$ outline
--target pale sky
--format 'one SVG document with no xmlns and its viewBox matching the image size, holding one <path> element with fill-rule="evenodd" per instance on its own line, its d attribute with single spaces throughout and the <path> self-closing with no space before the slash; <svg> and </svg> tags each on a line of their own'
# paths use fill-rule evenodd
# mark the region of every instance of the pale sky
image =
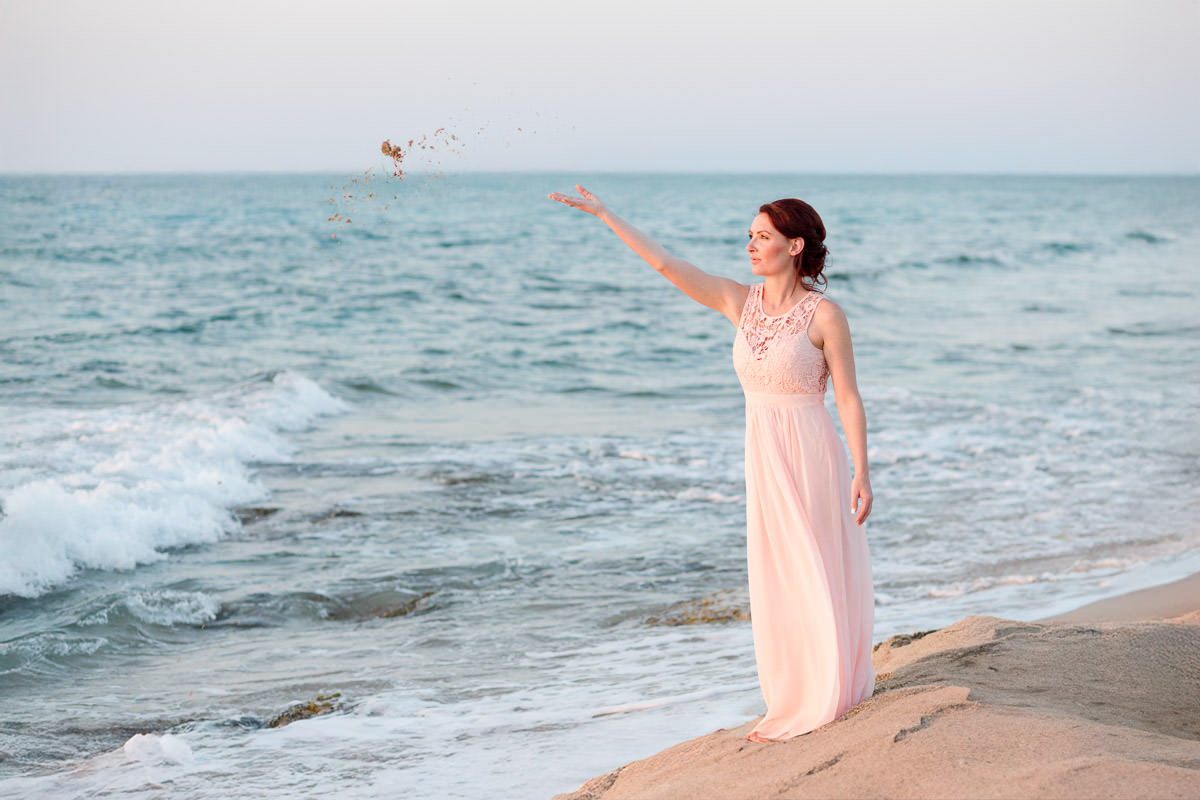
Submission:
<svg viewBox="0 0 1200 800">
<path fill-rule="evenodd" d="M 0 0 L 0 172 L 358 171 L 383 164 L 379 142 L 420 138 L 443 126 L 463 139 L 463 150 L 429 166 L 447 170 L 836 172 L 1198 173 L 1200 160 L 1200 0 L 1105 1 L 1009 0 L 763 2 L 630 0 L 464 0 L 460 2 L 260 0 Z"/>
</svg>

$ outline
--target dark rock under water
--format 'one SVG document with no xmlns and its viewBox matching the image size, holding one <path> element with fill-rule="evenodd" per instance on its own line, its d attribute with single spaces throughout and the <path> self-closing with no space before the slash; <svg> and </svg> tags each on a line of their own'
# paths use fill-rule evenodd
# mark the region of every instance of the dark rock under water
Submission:
<svg viewBox="0 0 1200 800">
<path fill-rule="evenodd" d="M 341 692 L 334 692 L 329 694 L 318 695 L 312 700 L 294 705 L 268 721 L 267 726 L 273 728 L 282 727 L 293 722 L 319 715 L 330 713 L 345 708 L 344 702 L 340 701 Z"/>
</svg>

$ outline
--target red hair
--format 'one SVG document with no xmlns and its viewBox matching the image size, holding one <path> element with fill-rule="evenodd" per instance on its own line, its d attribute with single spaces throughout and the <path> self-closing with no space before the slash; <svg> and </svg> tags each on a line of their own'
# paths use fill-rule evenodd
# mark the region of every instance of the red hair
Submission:
<svg viewBox="0 0 1200 800">
<path fill-rule="evenodd" d="M 828 283 L 823 273 L 828 250 L 824 244 L 826 231 L 820 216 L 809 204 L 794 198 L 785 198 L 761 206 L 759 211 L 767 215 L 775 229 L 789 239 L 800 238 L 804 244 L 801 253 L 794 257 L 793 265 L 798 282 L 810 291 L 821 291 L 820 287 Z"/>
</svg>

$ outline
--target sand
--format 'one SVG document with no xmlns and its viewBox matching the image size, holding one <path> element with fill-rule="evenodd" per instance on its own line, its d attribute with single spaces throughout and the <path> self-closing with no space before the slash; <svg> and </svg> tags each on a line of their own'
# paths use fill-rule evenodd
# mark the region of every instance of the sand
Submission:
<svg viewBox="0 0 1200 800">
<path fill-rule="evenodd" d="M 756 720 L 693 739 L 599 777 L 557 800 L 813 798 L 1200 798 L 1200 576 L 1101 601 L 1036 623 L 973 615 L 922 637 L 896 636 L 878 645 L 873 656 L 878 678 L 874 695 L 828 725 L 784 743 L 756 744 L 743 739 Z"/>
</svg>

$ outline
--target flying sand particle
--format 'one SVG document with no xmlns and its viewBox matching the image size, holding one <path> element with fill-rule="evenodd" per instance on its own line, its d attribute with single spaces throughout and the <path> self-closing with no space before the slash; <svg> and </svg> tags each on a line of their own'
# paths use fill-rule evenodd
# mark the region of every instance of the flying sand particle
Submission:
<svg viewBox="0 0 1200 800">
<path fill-rule="evenodd" d="M 456 155 L 460 154 L 465 143 L 463 139 L 443 126 L 428 134 L 408 139 L 404 145 L 391 144 L 390 140 L 384 140 L 380 147 L 382 154 L 393 160 L 393 176 L 399 180 L 406 178 L 404 167 L 405 158 L 417 150 L 431 153 L 437 150 L 447 150 Z M 391 203 L 385 203 L 380 211 L 378 204 L 384 197 L 375 200 L 375 192 L 360 194 L 360 189 L 373 181 L 372 168 L 365 171 L 362 176 L 353 178 L 349 183 L 336 190 L 334 185 L 329 185 L 330 195 L 327 202 L 340 208 L 327 218 L 327 222 L 338 222 L 340 230 L 352 222 L 350 214 L 358 212 L 357 204 L 370 201 L 380 215 L 389 210 Z M 442 160 L 424 156 L 426 164 L 431 163 L 440 167 Z M 481 125 L 474 132 L 476 136 L 482 135 L 487 128 Z M 336 244 L 342 244 L 336 234 L 330 234 Z M 394 194 L 392 200 L 398 200 L 400 195 Z M 523 128 L 517 128 L 517 132 L 523 132 Z"/>
</svg>

